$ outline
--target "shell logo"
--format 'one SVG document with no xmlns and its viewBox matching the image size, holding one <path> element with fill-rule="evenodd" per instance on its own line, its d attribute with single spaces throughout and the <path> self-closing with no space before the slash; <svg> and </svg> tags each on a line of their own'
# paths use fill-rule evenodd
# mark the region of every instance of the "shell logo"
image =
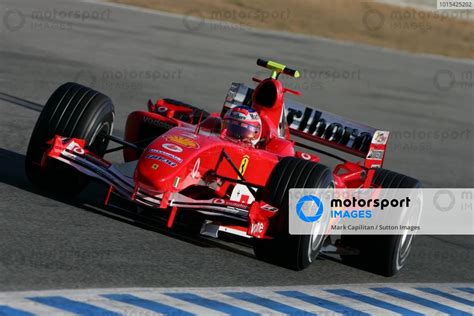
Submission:
<svg viewBox="0 0 474 316">
<path fill-rule="evenodd" d="M 199 148 L 199 144 L 195 141 L 194 140 L 187 137 L 176 135 L 171 135 L 173 136 L 168 136 L 166 139 L 169 141 L 187 148 L 197 149 Z"/>
</svg>

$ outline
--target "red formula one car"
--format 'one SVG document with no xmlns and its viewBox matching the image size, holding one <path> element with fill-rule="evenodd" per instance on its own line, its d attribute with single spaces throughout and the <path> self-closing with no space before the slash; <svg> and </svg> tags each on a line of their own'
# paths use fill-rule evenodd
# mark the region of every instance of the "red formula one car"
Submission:
<svg viewBox="0 0 474 316">
<path fill-rule="evenodd" d="M 420 185 L 417 180 L 381 168 L 389 133 L 356 123 L 333 114 L 286 99 L 285 93 L 299 95 L 299 92 L 285 88 L 277 78 L 282 74 L 298 78 L 299 72 L 277 63 L 258 59 L 257 64 L 271 70 L 271 76 L 264 80 L 253 78 L 258 84 L 254 90 L 240 83 L 233 83 L 228 92 L 221 113 L 209 113 L 188 104 L 169 99 L 148 102 L 148 111 L 133 111 L 128 117 L 124 139 L 113 136 L 114 106 L 107 96 L 76 83 L 67 83 L 59 87 L 48 100 L 37 122 L 31 137 L 26 158 L 26 174 L 33 183 L 46 188 L 68 194 L 78 193 L 86 186 L 91 176 L 107 184 L 108 192 L 104 199 L 106 205 L 112 196 L 133 202 L 143 208 L 165 214 L 168 227 L 172 228 L 177 215 L 198 214 L 203 218 L 201 234 L 216 237 L 220 231 L 253 239 L 254 252 L 259 259 L 299 270 L 304 269 L 313 262 L 329 238 L 316 229 L 311 235 L 290 235 L 288 231 L 288 193 L 290 188 L 356 188 L 360 187 L 411 188 Z M 412 236 L 408 234 L 401 236 L 343 236 L 337 243 L 337 249 L 356 249 L 356 254 L 341 254 L 342 259 L 347 263 L 385 275 L 393 275 L 404 265 L 410 249 Z M 107 153 L 123 149 L 124 162 L 133 168 L 132 174 L 128 174 L 102 157 Z M 328 146 L 364 159 L 360 162 L 350 162 L 316 147 L 314 143 Z M 325 154 L 342 161 L 332 171 L 321 163 L 318 154 Z M 121 144 L 119 148 L 107 149 L 110 141 Z M 292 135 L 304 142 L 292 140 Z"/>
</svg>

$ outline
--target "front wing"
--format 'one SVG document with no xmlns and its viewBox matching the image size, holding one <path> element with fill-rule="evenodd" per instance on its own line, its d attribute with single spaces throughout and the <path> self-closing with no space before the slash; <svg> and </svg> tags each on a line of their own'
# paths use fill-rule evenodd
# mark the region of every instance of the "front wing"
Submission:
<svg viewBox="0 0 474 316">
<path fill-rule="evenodd" d="M 220 221 L 232 223 L 234 228 L 236 221 L 249 237 L 268 238 L 266 234 L 269 224 L 269 218 L 276 214 L 278 209 L 263 202 L 255 201 L 250 204 L 246 204 L 223 198 L 217 198 L 202 200 L 195 200 L 178 192 L 157 194 L 150 192 L 136 184 L 134 179 L 125 175 L 111 163 L 95 155 L 84 148 L 85 142 L 81 139 L 56 136 L 49 143 L 52 147 L 46 152 L 41 165 L 47 167 L 48 158 L 58 160 L 73 167 L 85 175 L 98 179 L 107 184 L 109 188 L 104 204 L 107 204 L 112 193 L 122 198 L 136 203 L 143 206 L 169 212 L 168 227 L 172 227 L 176 213 L 180 211 L 196 211 L 205 215 L 218 216 Z"/>
</svg>

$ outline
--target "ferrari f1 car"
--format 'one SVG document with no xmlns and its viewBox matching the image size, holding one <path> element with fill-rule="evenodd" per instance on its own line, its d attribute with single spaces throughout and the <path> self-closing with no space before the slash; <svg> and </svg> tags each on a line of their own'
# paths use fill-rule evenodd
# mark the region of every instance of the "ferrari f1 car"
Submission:
<svg viewBox="0 0 474 316">
<path fill-rule="evenodd" d="M 222 232 L 251 238 L 256 258 L 297 270 L 305 269 L 313 262 L 329 238 L 316 229 L 311 235 L 290 235 L 288 225 L 288 194 L 290 188 L 367 188 L 371 187 L 394 188 L 413 188 L 420 185 L 417 180 L 382 168 L 389 133 L 356 123 L 334 114 L 284 98 L 287 93 L 299 95 L 296 91 L 284 87 L 278 79 L 281 74 L 299 78 L 299 72 L 279 63 L 258 59 L 257 65 L 268 68 L 272 74 L 266 79 L 252 78 L 258 84 L 254 90 L 241 83 L 232 83 L 226 97 L 221 113 L 210 113 L 185 103 L 170 99 L 161 99 L 156 102 L 148 101 L 148 110 L 131 112 L 127 120 L 124 139 L 113 135 L 114 107 L 111 99 L 99 92 L 76 83 L 67 83 L 59 87 L 50 97 L 40 115 L 32 134 L 26 157 L 26 176 L 36 185 L 62 193 L 75 194 L 82 190 L 91 178 L 99 179 L 109 187 L 103 201 L 108 205 L 111 195 L 165 215 L 167 227 L 172 227 L 177 215 L 198 214 L 202 217 L 201 234 L 216 237 Z M 403 267 L 411 247 L 412 234 L 376 236 L 342 236 L 337 242 L 337 249 L 356 249 L 355 254 L 341 254 L 343 262 L 388 276 L 393 275 Z M 258 142 L 251 143 L 227 136 L 229 126 L 223 124 L 227 113 L 235 108 L 249 108 L 251 117 L 260 117 Z M 125 163 L 134 167 L 129 176 L 103 157 L 106 153 L 122 149 Z M 318 143 L 363 159 L 352 163 L 317 147 Z M 342 160 L 332 170 L 320 163 L 320 153 Z M 108 148 L 109 142 L 119 143 L 120 147 Z"/>
</svg>

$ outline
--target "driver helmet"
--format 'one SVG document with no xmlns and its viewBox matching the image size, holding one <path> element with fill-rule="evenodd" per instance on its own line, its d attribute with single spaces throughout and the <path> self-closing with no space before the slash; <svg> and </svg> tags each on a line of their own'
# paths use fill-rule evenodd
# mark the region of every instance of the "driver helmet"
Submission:
<svg viewBox="0 0 474 316">
<path fill-rule="evenodd" d="M 224 115 L 223 126 L 225 130 L 225 136 L 231 139 L 238 140 L 255 146 L 260 140 L 262 132 L 262 123 L 259 114 L 252 108 L 245 106 L 238 106 L 231 109 Z"/>
</svg>

